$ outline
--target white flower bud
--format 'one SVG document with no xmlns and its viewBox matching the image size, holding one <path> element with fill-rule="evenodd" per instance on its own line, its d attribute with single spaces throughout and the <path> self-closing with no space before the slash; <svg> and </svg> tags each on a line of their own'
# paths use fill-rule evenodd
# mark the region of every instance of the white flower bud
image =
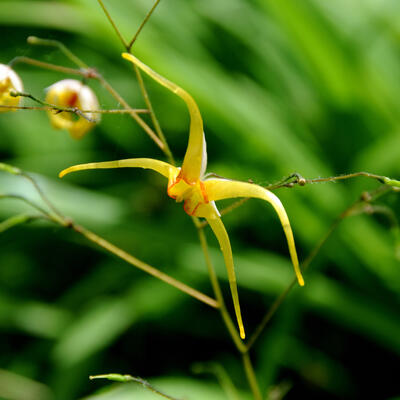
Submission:
<svg viewBox="0 0 400 400">
<path fill-rule="evenodd" d="M 88 86 L 77 80 L 69 79 L 64 79 L 52 85 L 47 89 L 46 102 L 61 107 L 77 108 L 81 110 L 95 110 L 99 109 L 99 104 L 96 96 L 92 90 Z M 76 139 L 80 139 L 100 121 L 100 114 L 92 113 L 84 113 L 88 118 L 69 112 L 65 112 L 49 111 L 48 114 L 53 127 L 57 129 L 64 129 L 68 130 L 71 136 Z"/>
<path fill-rule="evenodd" d="M 17 74 L 8 66 L 0 63 L 0 105 L 11 106 L 18 106 L 20 101 L 19 97 L 10 96 L 10 91 L 23 92 L 23 85 L 21 80 Z M 0 108 L 0 112 L 13 111 L 17 110 L 10 108 Z"/>
</svg>

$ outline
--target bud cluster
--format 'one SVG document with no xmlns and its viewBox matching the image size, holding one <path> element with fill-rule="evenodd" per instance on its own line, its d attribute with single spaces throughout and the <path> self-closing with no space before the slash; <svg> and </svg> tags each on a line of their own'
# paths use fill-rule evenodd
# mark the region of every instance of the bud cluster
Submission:
<svg viewBox="0 0 400 400">
<path fill-rule="evenodd" d="M 46 102 L 55 107 L 54 111 L 49 109 L 48 113 L 52 126 L 57 129 L 66 129 L 74 139 L 80 139 L 96 125 L 100 120 L 100 115 L 89 111 L 99 109 L 99 103 L 97 97 L 90 87 L 77 80 L 71 79 L 65 79 L 55 83 L 46 89 Z M 0 112 L 15 111 L 20 103 L 20 96 L 12 96 L 12 92 L 23 93 L 23 85 L 22 81 L 15 71 L 10 67 L 0 63 L 0 105 L 7 106 L 10 108 L 0 108 Z M 66 108 L 87 111 L 78 113 L 68 112 L 63 112 L 56 108 Z"/>
</svg>

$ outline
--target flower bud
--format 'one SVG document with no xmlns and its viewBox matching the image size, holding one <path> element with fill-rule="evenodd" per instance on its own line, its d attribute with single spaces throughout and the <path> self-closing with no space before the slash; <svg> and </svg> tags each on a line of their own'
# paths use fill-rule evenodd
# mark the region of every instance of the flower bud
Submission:
<svg viewBox="0 0 400 400">
<path fill-rule="evenodd" d="M 47 89 L 46 102 L 60 107 L 77 108 L 81 110 L 95 110 L 99 109 L 99 104 L 96 95 L 88 86 L 77 80 L 69 79 L 64 79 L 52 85 Z M 57 129 L 64 129 L 68 130 L 71 136 L 76 139 L 80 139 L 100 121 L 100 114 L 92 113 L 84 113 L 87 119 L 82 116 L 72 112 L 61 112 L 57 111 L 49 111 L 48 114 L 53 127 Z"/>
<path fill-rule="evenodd" d="M 23 92 L 23 85 L 21 80 L 17 74 L 8 66 L 0 63 L 0 105 L 11 106 L 18 106 L 20 99 L 19 97 L 14 97 L 10 95 L 10 91 Z M 0 112 L 13 111 L 17 110 L 10 108 L 0 108 Z"/>
</svg>

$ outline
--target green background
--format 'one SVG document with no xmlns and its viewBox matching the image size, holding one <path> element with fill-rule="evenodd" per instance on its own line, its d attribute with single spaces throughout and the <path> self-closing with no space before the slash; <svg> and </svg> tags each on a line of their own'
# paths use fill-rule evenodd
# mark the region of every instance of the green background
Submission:
<svg viewBox="0 0 400 400">
<path fill-rule="evenodd" d="M 204 118 L 209 160 L 208 171 L 231 178 L 269 184 L 296 171 L 309 179 L 363 170 L 396 178 L 400 177 L 400 94 L 400 3 L 396 0 L 286 0 L 163 0 L 132 49 L 136 55 L 155 70 L 186 89 L 197 101 Z M 107 254 L 70 231 L 45 223 L 35 223 L 2 233 L 0 243 L 0 398 L 22 400 L 50 399 L 65 400 L 88 396 L 105 387 L 103 394 L 89 399 L 149 399 L 158 397 L 135 385 L 110 387 L 103 382 L 88 382 L 88 375 L 109 372 L 128 373 L 146 378 L 171 396 L 190 399 L 226 399 L 214 376 L 192 374 L 193 363 L 214 361 L 223 364 L 244 398 L 250 398 L 241 364 L 217 312 Z M 398 370 L 400 347 L 399 295 L 400 273 L 396 239 L 385 217 L 360 215 L 345 219 L 321 251 L 305 276 L 306 287 L 294 289 L 254 348 L 252 356 L 262 390 L 286 381 L 293 385 L 286 398 L 335 399 L 393 398 L 400 395 Z M 196 233 L 186 213 L 165 194 L 165 181 L 151 172 L 135 170 L 91 171 L 57 179 L 58 171 L 77 163 L 137 157 L 164 159 L 160 151 L 127 115 L 104 115 L 101 124 L 81 141 L 73 141 L 66 132 L 53 130 L 42 110 L 0 114 L 0 160 L 30 171 L 59 209 L 73 218 L 139 258 L 211 295 L 211 290 Z M 98 69 L 135 108 L 144 106 L 131 66 L 119 56 L 123 49 L 95 0 L 36 1 L 0 0 L 0 63 L 7 63 L 16 56 L 26 56 L 61 65 L 73 67 L 56 49 L 26 45 L 27 35 L 61 40 L 88 64 Z M 251 334 L 275 297 L 294 277 L 281 227 L 271 207 L 254 200 L 223 218 L 232 241 L 246 331 Z M 285 206 L 292 223 L 300 259 L 305 258 L 341 212 L 379 183 L 363 178 L 337 183 L 317 184 L 275 191 Z M 146 77 L 146 81 L 159 121 L 178 160 L 183 158 L 188 138 L 188 113 L 182 101 Z M 131 37 L 153 3 L 149 0 L 104 1 L 125 37 Z M 69 76 L 21 64 L 14 67 L 23 80 L 26 91 L 42 99 L 46 87 Z M 22 179 L 0 173 L 0 193 L 21 193 L 37 201 L 35 193 Z M 222 257 L 216 241 L 207 229 L 213 257 L 229 308 L 231 303 Z M 104 109 L 119 107 L 97 82 L 89 82 Z M 0 219 L 27 209 L 16 201 L 1 200 Z M 397 213 L 400 206 L 398 194 L 389 194 L 381 202 Z"/>
</svg>

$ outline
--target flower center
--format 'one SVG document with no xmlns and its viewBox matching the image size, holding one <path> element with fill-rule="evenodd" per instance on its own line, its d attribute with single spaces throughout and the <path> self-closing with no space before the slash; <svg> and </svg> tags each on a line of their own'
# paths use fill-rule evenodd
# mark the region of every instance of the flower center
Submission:
<svg viewBox="0 0 400 400">
<path fill-rule="evenodd" d="M 178 202 L 184 201 L 184 209 L 186 213 L 190 215 L 194 215 L 198 207 L 202 204 L 209 203 L 203 182 L 199 180 L 194 183 L 190 184 L 179 174 L 175 181 L 169 185 L 167 192 L 170 197 L 174 199 Z"/>
</svg>

